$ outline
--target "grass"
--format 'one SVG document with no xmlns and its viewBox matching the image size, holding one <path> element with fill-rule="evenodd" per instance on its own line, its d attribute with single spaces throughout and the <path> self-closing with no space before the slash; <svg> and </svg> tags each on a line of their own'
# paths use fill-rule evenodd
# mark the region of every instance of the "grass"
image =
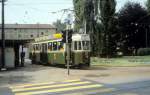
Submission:
<svg viewBox="0 0 150 95">
<path fill-rule="evenodd" d="M 117 58 L 104 58 L 92 57 L 91 60 L 91 64 L 95 66 L 118 66 L 123 67 L 128 66 L 126 67 L 131 66 L 150 66 L 150 56 L 123 56 L 125 57 Z"/>
</svg>

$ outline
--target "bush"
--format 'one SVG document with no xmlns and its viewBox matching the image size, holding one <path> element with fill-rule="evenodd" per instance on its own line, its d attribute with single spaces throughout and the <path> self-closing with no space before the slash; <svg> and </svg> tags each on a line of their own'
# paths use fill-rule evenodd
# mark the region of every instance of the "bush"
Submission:
<svg viewBox="0 0 150 95">
<path fill-rule="evenodd" d="M 139 50 L 138 48 L 137 54 L 140 56 L 150 55 L 150 48 L 140 48 Z"/>
</svg>

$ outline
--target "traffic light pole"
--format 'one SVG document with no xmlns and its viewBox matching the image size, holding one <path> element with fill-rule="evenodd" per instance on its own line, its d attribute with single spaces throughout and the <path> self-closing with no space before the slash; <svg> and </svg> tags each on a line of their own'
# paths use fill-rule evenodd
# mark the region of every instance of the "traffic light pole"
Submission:
<svg viewBox="0 0 150 95">
<path fill-rule="evenodd" d="M 70 48 L 68 40 L 68 35 L 69 33 L 68 32 L 70 31 L 66 30 L 66 44 L 67 56 L 67 65 L 68 75 L 70 75 Z"/>
</svg>

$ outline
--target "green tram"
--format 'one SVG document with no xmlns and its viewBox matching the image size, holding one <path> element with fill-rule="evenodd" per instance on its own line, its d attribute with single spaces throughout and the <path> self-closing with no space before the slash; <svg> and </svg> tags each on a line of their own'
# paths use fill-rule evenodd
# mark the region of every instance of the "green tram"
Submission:
<svg viewBox="0 0 150 95">
<path fill-rule="evenodd" d="M 37 63 L 48 65 L 46 64 L 52 65 L 57 64 L 61 64 L 66 66 L 67 65 L 66 56 L 66 44 L 62 42 L 62 34 L 55 34 L 51 36 L 39 37 L 41 38 L 36 38 L 34 42 L 30 43 L 29 47 L 30 51 L 30 59 L 31 59 L 33 64 L 39 64 Z M 88 34 L 73 34 L 72 36 L 71 51 L 70 49 L 71 53 L 70 59 L 71 59 L 70 65 L 73 66 L 90 66 L 90 38 Z"/>
</svg>

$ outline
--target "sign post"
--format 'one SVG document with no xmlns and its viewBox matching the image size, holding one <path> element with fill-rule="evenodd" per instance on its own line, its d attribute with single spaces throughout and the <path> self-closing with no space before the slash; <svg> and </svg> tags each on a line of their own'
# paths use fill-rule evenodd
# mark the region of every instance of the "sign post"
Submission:
<svg viewBox="0 0 150 95">
<path fill-rule="evenodd" d="M 67 65 L 68 75 L 70 75 L 70 49 L 68 41 L 68 32 L 70 31 L 66 30 L 66 44 L 67 56 Z"/>
</svg>

